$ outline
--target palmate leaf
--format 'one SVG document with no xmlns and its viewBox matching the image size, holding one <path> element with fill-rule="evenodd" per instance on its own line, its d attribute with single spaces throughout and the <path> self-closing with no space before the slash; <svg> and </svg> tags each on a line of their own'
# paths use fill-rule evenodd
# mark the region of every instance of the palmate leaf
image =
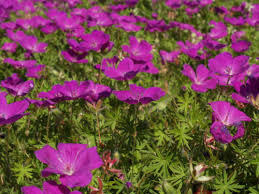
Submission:
<svg viewBox="0 0 259 194">
<path fill-rule="evenodd" d="M 181 125 L 176 128 L 170 131 L 172 132 L 174 137 L 177 141 L 178 143 L 177 147 L 179 148 L 183 146 L 185 146 L 189 149 L 190 149 L 188 141 L 193 139 L 191 138 L 193 137 L 190 137 L 188 133 L 192 130 L 191 129 L 184 125 Z"/>
<path fill-rule="evenodd" d="M 188 179 L 188 175 L 187 173 L 188 169 L 185 169 L 183 165 L 179 162 L 175 163 L 173 163 L 170 167 L 170 168 L 173 173 L 173 174 L 168 180 L 172 185 L 173 186 L 177 186 L 179 190 L 180 188 L 181 190 L 182 184 L 183 182 Z"/>
<path fill-rule="evenodd" d="M 20 163 L 16 163 L 14 168 L 12 168 L 12 170 L 15 174 L 15 175 L 17 178 L 17 183 L 20 184 L 24 183 L 25 179 L 28 178 L 32 178 L 33 167 L 32 169 L 31 166 L 32 165 L 28 165 L 26 166 Z"/>
<path fill-rule="evenodd" d="M 241 189 L 245 186 L 237 184 L 235 179 L 236 177 L 236 170 L 234 173 L 229 179 L 225 170 L 224 173 L 223 177 L 217 178 L 215 181 L 215 185 L 214 185 L 217 191 L 215 192 L 218 194 L 230 194 L 234 192 L 240 192 L 240 188 Z"/>
<path fill-rule="evenodd" d="M 172 162 L 173 155 L 169 153 L 165 154 L 166 153 L 162 153 L 156 148 L 152 148 L 149 146 L 147 146 L 149 150 L 148 152 L 145 152 L 145 156 L 143 157 L 149 164 L 145 169 L 146 173 L 153 172 L 161 177 L 166 178 L 168 177 L 170 173 L 169 170 L 170 163 Z"/>
</svg>

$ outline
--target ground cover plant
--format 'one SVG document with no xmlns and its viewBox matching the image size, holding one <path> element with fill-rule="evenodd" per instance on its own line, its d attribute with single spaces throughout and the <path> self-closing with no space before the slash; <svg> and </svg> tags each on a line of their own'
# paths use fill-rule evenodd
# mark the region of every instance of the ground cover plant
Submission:
<svg viewBox="0 0 259 194">
<path fill-rule="evenodd" d="M 55 194 L 150 193 L 258 193 L 259 171 L 259 148 L 258 144 L 259 130 L 259 68 L 258 64 L 259 20 L 259 6 L 256 1 L 190 0 L 22 0 L 0 1 L 0 130 L 0 193 Z"/>
</svg>

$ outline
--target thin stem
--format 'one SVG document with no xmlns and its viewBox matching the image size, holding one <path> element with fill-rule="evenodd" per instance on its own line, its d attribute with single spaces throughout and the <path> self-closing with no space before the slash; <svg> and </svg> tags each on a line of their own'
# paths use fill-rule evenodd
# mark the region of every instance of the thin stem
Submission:
<svg viewBox="0 0 259 194">
<path fill-rule="evenodd" d="M 97 127 L 99 139 L 99 145 L 103 147 L 103 145 L 101 139 L 100 127 L 99 120 L 99 115 L 97 109 L 96 111 L 96 115 Z"/>
<path fill-rule="evenodd" d="M 50 109 L 48 109 L 48 115 L 47 122 L 46 131 L 47 135 L 47 139 L 48 141 L 49 134 L 49 130 L 50 116 Z"/>
</svg>

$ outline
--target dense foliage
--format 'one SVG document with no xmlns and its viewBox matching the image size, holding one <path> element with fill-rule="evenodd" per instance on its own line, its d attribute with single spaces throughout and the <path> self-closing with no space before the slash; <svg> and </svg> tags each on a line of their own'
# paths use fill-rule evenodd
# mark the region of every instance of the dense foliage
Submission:
<svg viewBox="0 0 259 194">
<path fill-rule="evenodd" d="M 0 72 L 1 87 L 0 100 L 0 193 L 89 193 L 93 194 L 110 193 L 198 193 L 215 191 L 219 193 L 258 193 L 259 171 L 259 148 L 258 144 L 259 132 L 259 68 L 258 64 L 259 20 L 259 5 L 256 1 L 190 0 L 47 0 L 20 0 L 0 1 L 0 55 L 1 59 Z"/>
</svg>

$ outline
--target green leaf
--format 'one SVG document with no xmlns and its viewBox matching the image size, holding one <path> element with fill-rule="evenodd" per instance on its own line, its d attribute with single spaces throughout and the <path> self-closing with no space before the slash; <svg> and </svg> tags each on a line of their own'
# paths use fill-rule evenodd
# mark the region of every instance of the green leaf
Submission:
<svg viewBox="0 0 259 194">
<path fill-rule="evenodd" d="M 31 166 L 31 165 L 24 166 L 23 164 L 17 163 L 16 163 L 14 168 L 12 168 L 12 170 L 15 174 L 15 175 L 17 178 L 17 183 L 20 184 L 24 183 L 25 179 L 28 178 L 32 178 L 33 167 L 32 169 Z"/>
<path fill-rule="evenodd" d="M 240 188 L 241 189 L 245 186 L 237 184 L 235 179 L 236 177 L 236 171 L 234 171 L 234 174 L 230 177 L 228 177 L 226 171 L 224 171 L 224 173 L 223 177 L 218 177 L 215 181 L 215 185 L 214 185 L 217 191 L 215 192 L 218 194 L 230 194 L 234 192 L 240 192 Z"/>
</svg>

